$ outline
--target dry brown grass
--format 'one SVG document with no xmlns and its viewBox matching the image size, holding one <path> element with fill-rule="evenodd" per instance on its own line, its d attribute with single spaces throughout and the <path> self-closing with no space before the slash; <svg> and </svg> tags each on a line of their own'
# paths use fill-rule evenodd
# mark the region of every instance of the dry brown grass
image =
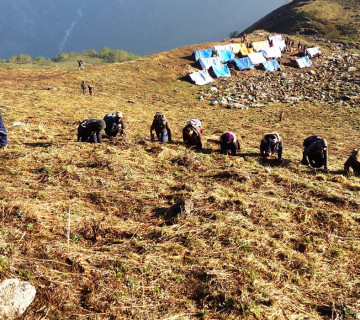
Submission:
<svg viewBox="0 0 360 320">
<path fill-rule="evenodd" d="M 359 109 L 327 105 L 319 106 L 303 103 L 286 107 L 286 120 L 278 122 L 279 111 L 285 106 L 273 104 L 247 111 L 211 106 L 199 99 L 200 88 L 180 79 L 193 67 L 187 58 L 194 49 L 209 47 L 214 44 L 203 44 L 162 53 L 136 61 L 103 67 L 88 68 L 84 71 L 38 70 L 0 70 L 0 102 L 10 107 L 3 111 L 9 133 L 9 147 L 1 152 L 0 235 L 0 255 L 8 261 L 8 266 L 0 269 L 0 278 L 21 277 L 37 286 L 38 294 L 23 319 L 256 319 L 354 319 L 359 306 L 360 283 L 359 180 L 353 177 L 345 178 L 338 172 L 359 136 Z M 241 157 L 225 157 L 216 153 L 218 145 L 210 141 L 205 144 L 206 153 L 195 153 L 176 143 L 168 146 L 172 151 L 165 155 L 149 141 L 149 126 L 156 110 L 165 112 L 173 130 L 175 141 L 181 143 L 181 127 L 192 117 L 202 118 L 206 136 L 218 131 L 232 130 L 243 136 Z M 122 110 L 129 127 L 126 141 L 105 139 L 101 146 L 75 143 L 77 122 L 90 116 L 99 118 L 114 110 Z M 300 164 L 302 139 L 312 132 L 324 136 L 330 141 L 330 173 L 315 175 Z M 262 133 L 276 129 L 284 139 L 286 164 L 277 167 L 263 165 L 256 155 Z M 192 199 L 195 208 L 173 224 L 168 224 L 160 213 L 180 199 Z M 83 96 L 80 92 L 80 80 L 93 83 L 95 96 Z M 71 218 L 70 248 L 67 244 L 68 214 Z M 13 121 L 26 122 L 26 127 L 11 127 Z"/>
</svg>

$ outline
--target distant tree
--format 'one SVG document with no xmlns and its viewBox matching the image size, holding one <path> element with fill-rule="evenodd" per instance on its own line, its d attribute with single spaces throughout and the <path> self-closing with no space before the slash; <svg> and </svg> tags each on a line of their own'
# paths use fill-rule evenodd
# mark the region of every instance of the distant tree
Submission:
<svg viewBox="0 0 360 320">
<path fill-rule="evenodd" d="M 99 53 L 94 49 L 92 49 L 84 51 L 81 53 L 85 56 L 97 58 L 99 57 Z"/>
<path fill-rule="evenodd" d="M 229 35 L 230 38 L 234 38 L 238 37 L 239 33 L 239 31 L 232 31 Z"/>
<path fill-rule="evenodd" d="M 39 57 L 35 57 L 33 60 L 36 62 L 43 63 L 41 62 L 46 62 L 47 60 L 47 59 L 41 56 L 37 56 Z"/>
<path fill-rule="evenodd" d="M 53 59 L 54 62 L 61 62 L 67 60 L 69 58 L 69 54 L 67 53 L 60 53 L 59 55 L 54 58 Z"/>
<path fill-rule="evenodd" d="M 101 49 L 100 54 L 99 53 L 100 58 L 110 61 L 111 57 L 112 50 L 108 47 L 103 47 L 105 48 Z"/>
<path fill-rule="evenodd" d="M 7 61 L 10 63 L 16 63 L 17 61 L 17 56 L 10 56 Z"/>
<path fill-rule="evenodd" d="M 32 59 L 30 55 L 23 54 L 19 54 L 17 57 L 17 62 L 20 63 L 27 63 L 32 61 Z"/>
</svg>

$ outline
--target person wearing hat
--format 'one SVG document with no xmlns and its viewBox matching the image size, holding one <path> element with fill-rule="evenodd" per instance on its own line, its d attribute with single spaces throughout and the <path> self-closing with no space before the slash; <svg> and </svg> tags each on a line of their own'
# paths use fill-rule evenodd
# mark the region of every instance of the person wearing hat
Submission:
<svg viewBox="0 0 360 320">
<path fill-rule="evenodd" d="M 324 169 L 327 173 L 329 171 L 328 166 L 328 148 L 327 150 L 328 145 L 326 140 L 316 135 L 312 135 L 305 139 L 303 143 L 304 150 L 303 153 L 302 163 L 311 167 L 312 168 L 320 168 L 324 165 Z"/>
<path fill-rule="evenodd" d="M 279 134 L 275 132 L 272 133 L 269 133 L 264 135 L 263 139 L 261 141 L 260 147 L 260 151 L 262 158 L 265 162 L 268 158 L 277 154 L 278 160 L 282 160 L 283 146 L 283 141 Z"/>
<path fill-rule="evenodd" d="M 220 153 L 223 154 L 228 154 L 230 151 L 232 155 L 236 155 L 240 150 L 240 144 L 238 139 L 234 133 L 230 132 L 227 132 L 220 136 Z"/>
<path fill-rule="evenodd" d="M 123 113 L 120 111 L 116 111 L 116 113 L 109 113 L 105 115 L 104 120 L 106 124 L 105 132 L 108 137 L 116 137 L 120 132 L 120 136 L 126 136 L 126 125 L 123 119 Z"/>
<path fill-rule="evenodd" d="M 7 131 L 5 127 L 4 122 L 1 111 L 0 112 L 0 148 L 2 148 L 6 147 L 8 143 L 7 136 Z"/>
<path fill-rule="evenodd" d="M 203 144 L 201 135 L 203 131 L 203 129 L 200 121 L 196 119 L 191 119 L 183 129 L 183 140 L 185 145 L 190 148 L 201 149 L 202 149 Z M 197 120 L 199 122 L 191 121 L 193 120 Z"/>
<path fill-rule="evenodd" d="M 100 143 L 102 142 L 102 138 L 101 131 L 102 130 L 106 128 L 106 124 L 104 120 L 99 120 L 91 118 L 87 118 L 89 119 L 84 120 L 79 124 L 78 128 L 78 132 L 77 141 L 80 142 Z"/>
</svg>

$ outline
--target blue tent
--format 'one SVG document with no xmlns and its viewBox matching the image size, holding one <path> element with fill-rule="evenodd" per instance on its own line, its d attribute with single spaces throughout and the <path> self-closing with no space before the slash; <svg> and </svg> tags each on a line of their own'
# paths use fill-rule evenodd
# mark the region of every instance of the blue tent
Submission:
<svg viewBox="0 0 360 320">
<path fill-rule="evenodd" d="M 211 68 L 216 78 L 217 77 L 231 77 L 231 74 L 229 69 L 227 65 L 225 64 L 223 65 L 213 65 Z"/>
<path fill-rule="evenodd" d="M 233 51 L 227 50 L 223 50 L 218 52 L 218 56 L 219 56 L 221 61 L 224 62 L 226 62 L 235 58 L 235 55 Z"/>
<path fill-rule="evenodd" d="M 280 66 L 276 59 L 268 61 L 267 61 L 263 63 L 262 64 L 263 68 L 267 71 L 271 71 L 280 70 Z"/>
<path fill-rule="evenodd" d="M 194 51 L 193 53 L 195 61 L 197 61 L 201 58 L 208 58 L 212 57 L 212 49 L 206 49 L 202 50 Z"/>
<path fill-rule="evenodd" d="M 238 68 L 240 70 L 249 69 L 253 69 L 254 67 L 254 66 L 251 61 L 248 57 L 244 57 L 246 58 L 234 59 L 233 60 Z"/>
</svg>

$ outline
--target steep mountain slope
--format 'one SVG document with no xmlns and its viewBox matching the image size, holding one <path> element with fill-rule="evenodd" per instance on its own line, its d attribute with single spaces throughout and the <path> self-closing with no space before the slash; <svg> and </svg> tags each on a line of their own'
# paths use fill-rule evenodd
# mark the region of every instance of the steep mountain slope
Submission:
<svg viewBox="0 0 360 320">
<path fill-rule="evenodd" d="M 248 33 L 258 29 L 263 29 L 272 32 L 281 32 L 291 34 L 297 33 L 310 35 L 315 34 L 326 37 L 328 39 L 348 40 L 352 41 L 359 42 L 360 18 L 360 5 L 359 1 L 353 0 L 294 0 L 269 14 L 245 30 L 243 32 Z"/>
<path fill-rule="evenodd" d="M 39 292 L 23 319 L 287 319 L 309 318 L 318 319 L 354 319 L 359 310 L 359 265 L 360 261 L 359 178 L 342 176 L 343 163 L 358 140 L 360 111 L 355 100 L 341 101 L 339 93 L 348 94 L 349 85 L 359 97 L 359 73 L 348 73 L 346 68 L 359 67 L 358 56 L 347 53 L 333 43 L 319 43 L 325 55 L 314 62 L 314 68 L 304 72 L 285 64 L 281 73 L 270 75 L 260 70 L 245 72 L 234 71 L 231 80 L 218 80 L 211 86 L 199 88 L 182 79 L 196 67 L 189 58 L 193 50 L 211 47 L 215 43 L 205 43 L 158 54 L 135 61 L 107 66 L 89 67 L 82 71 L 53 69 L 35 70 L 0 70 L 0 100 L 9 135 L 9 147 L 1 152 L 0 170 L 1 174 L 0 279 L 16 277 L 32 282 Z M 122 110 L 129 127 L 127 139 L 104 140 L 101 146 L 75 143 L 78 121 L 90 117 L 101 118 L 109 111 Z M 314 172 L 300 164 L 303 139 L 310 134 L 318 134 L 329 139 L 330 173 Z M 277 130 L 284 139 L 286 161 L 281 165 L 261 162 L 258 155 L 258 148 L 263 132 Z M 184 148 L 181 143 L 181 129 L 191 117 L 201 118 L 205 129 L 205 149 L 198 153 Z M 155 111 L 165 112 L 173 130 L 175 143 L 165 146 L 149 142 L 149 128 Z M 242 138 L 242 152 L 239 157 L 223 156 L 218 153 L 217 134 L 227 130 L 236 131 Z M 240 100 L 255 96 L 257 100 L 245 110 L 209 103 L 214 96 Z M 188 210 L 172 222 L 164 219 L 164 211 L 179 200 L 188 201 Z M 82 95 L 79 84 L 83 79 L 94 86 L 95 96 Z M 334 77 L 327 88 L 316 89 L 329 77 Z M 248 36 L 250 40 L 262 40 L 266 33 Z M 278 94 L 287 95 L 285 100 L 276 98 Z M 25 126 L 11 124 L 16 121 L 24 122 Z M 279 120 L 280 111 L 286 112 L 283 119 Z M 354 61 L 343 62 L 350 55 Z M 272 94 L 273 101 L 265 100 Z"/>
</svg>

